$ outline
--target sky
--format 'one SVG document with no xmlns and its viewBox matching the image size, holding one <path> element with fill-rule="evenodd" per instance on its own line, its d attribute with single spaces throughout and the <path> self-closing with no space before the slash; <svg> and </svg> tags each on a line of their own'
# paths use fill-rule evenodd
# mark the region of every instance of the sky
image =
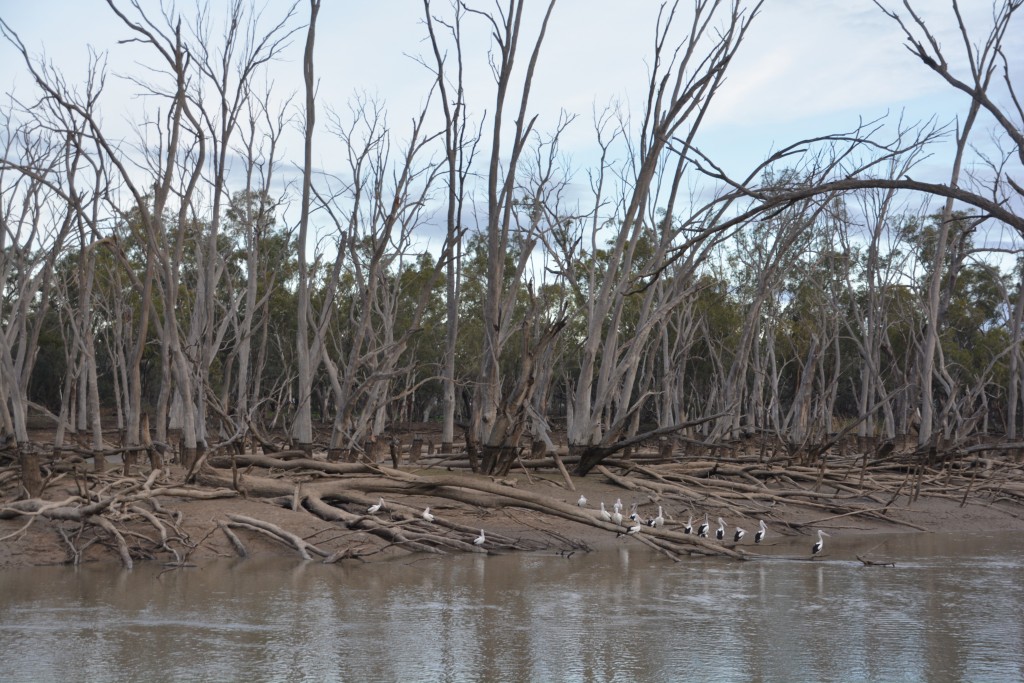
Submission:
<svg viewBox="0 0 1024 683">
<path fill-rule="evenodd" d="M 755 20 L 704 125 L 698 144 L 732 173 L 743 174 L 776 148 L 808 136 L 853 129 L 859 121 L 881 117 L 950 122 L 966 112 L 967 99 L 944 83 L 906 50 L 900 29 L 869 0 L 768 0 Z M 582 160 L 594 151 L 590 113 L 617 99 L 638 112 L 644 96 L 659 1 L 649 0 L 559 0 L 552 17 L 531 99 L 540 130 L 551 130 L 563 108 L 580 116 L 563 138 L 563 151 Z M 319 83 L 318 106 L 344 111 L 354 92 L 376 95 L 386 104 L 392 126 L 399 131 L 422 108 L 431 77 L 412 57 L 429 54 L 421 0 L 324 1 L 318 24 L 316 66 Z M 120 75 L 140 73 L 133 46 L 117 44 L 129 34 L 102 0 L 0 1 L 0 14 L 34 54 L 43 52 L 73 81 L 84 78 L 88 45 L 109 53 L 109 71 Z M 485 60 L 486 28 L 481 21 L 466 21 L 472 57 L 467 59 L 469 98 L 489 108 L 493 83 Z M 277 92 L 295 92 L 301 102 L 301 54 L 305 34 L 301 27 L 273 71 Z M 944 47 L 961 54 L 948 2 L 921 0 L 916 3 Z M 134 87 L 122 78 L 110 78 L 103 111 L 111 125 L 141 103 L 130 95 Z M 19 94 L 30 92 L 32 86 L 9 45 L 0 44 L 0 85 Z M 991 5 L 985 0 L 963 2 L 967 25 L 984 36 L 991 21 Z M 948 156 L 936 153 L 923 175 L 938 181 L 948 180 Z M 317 165 L 328 170 L 337 151 L 320 136 Z M 301 163 L 301 142 L 296 135 L 285 155 L 296 163 Z M 268 17 L 283 12 L 288 3 L 265 0 Z M 526 7 L 534 27 L 544 3 L 534 0 Z M 300 27 L 309 7 L 302 1 L 295 24 Z M 479 0 L 475 7 L 493 8 L 491 1 Z M 447 7 L 445 0 L 433 0 L 438 11 Z"/>
</svg>

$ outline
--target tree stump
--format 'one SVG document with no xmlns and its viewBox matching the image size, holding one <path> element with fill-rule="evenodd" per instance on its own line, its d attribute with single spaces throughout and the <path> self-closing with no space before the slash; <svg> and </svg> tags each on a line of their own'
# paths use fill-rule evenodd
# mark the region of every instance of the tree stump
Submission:
<svg viewBox="0 0 1024 683">
<path fill-rule="evenodd" d="M 399 469 L 401 462 L 401 441 L 397 436 L 391 438 L 389 441 L 389 447 L 392 464 L 395 469 Z"/>
<path fill-rule="evenodd" d="M 660 439 L 659 450 L 659 458 L 663 461 L 671 460 L 674 449 L 674 445 L 671 439 L 663 437 Z"/>
<path fill-rule="evenodd" d="M 21 482 L 29 498 L 38 498 L 42 494 L 44 484 L 40 469 L 40 463 L 38 453 L 33 451 L 31 445 L 27 444 L 18 444 L 18 451 L 21 468 Z"/>
<path fill-rule="evenodd" d="M 422 438 L 415 435 L 411 443 L 409 455 L 409 463 L 413 464 L 417 463 L 420 457 L 424 442 Z"/>
<path fill-rule="evenodd" d="M 147 452 L 150 462 L 151 470 L 164 469 L 164 461 L 163 454 L 164 450 L 163 446 L 154 446 L 152 444 L 147 448 Z"/>
<path fill-rule="evenodd" d="M 131 471 L 136 465 L 136 450 L 124 450 L 122 457 L 122 475 L 126 477 L 131 477 Z"/>
<path fill-rule="evenodd" d="M 378 463 L 380 458 L 380 443 L 375 436 L 370 436 L 364 443 L 364 456 L 369 463 L 374 464 Z"/>
</svg>

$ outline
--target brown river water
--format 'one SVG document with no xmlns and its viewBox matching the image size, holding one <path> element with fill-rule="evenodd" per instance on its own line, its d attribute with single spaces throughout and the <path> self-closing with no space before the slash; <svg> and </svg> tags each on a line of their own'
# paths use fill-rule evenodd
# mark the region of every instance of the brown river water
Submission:
<svg viewBox="0 0 1024 683">
<path fill-rule="evenodd" d="M 806 561 L 810 540 L 775 539 L 762 550 L 774 558 L 744 562 L 697 559 L 674 563 L 623 537 L 620 548 L 570 556 L 416 557 L 382 563 L 333 565 L 277 559 L 223 560 L 195 568 L 170 571 L 142 564 L 129 573 L 114 565 L 3 570 L 0 579 L 0 681 L 689 681 L 930 681 L 1024 681 L 1024 540 L 1016 534 L 915 534 L 829 538 L 822 557 Z M 894 559 L 896 567 L 864 567 L 854 557 L 869 551 L 873 559 Z"/>
</svg>

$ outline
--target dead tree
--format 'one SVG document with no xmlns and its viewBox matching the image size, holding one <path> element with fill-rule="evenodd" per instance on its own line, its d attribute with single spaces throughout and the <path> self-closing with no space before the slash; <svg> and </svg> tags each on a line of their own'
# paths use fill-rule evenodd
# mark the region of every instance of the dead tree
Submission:
<svg viewBox="0 0 1024 683">
<path fill-rule="evenodd" d="M 441 448 L 443 452 L 451 452 L 454 439 L 454 419 L 456 404 L 456 345 L 458 340 L 462 237 L 465 230 L 463 223 L 463 211 L 467 196 L 466 185 L 480 135 L 469 132 L 463 79 L 462 22 L 467 9 L 458 2 L 452 2 L 452 17 L 449 22 L 433 17 L 429 0 L 424 0 L 424 14 L 434 58 L 433 66 L 427 66 L 435 73 L 438 95 L 437 100 L 444 116 L 445 183 L 447 188 L 445 273 L 446 277 L 446 340 L 442 373 L 442 423 Z M 454 54 L 443 53 L 437 33 L 437 25 L 444 27 L 451 37 Z"/>
<path fill-rule="evenodd" d="M 688 29 L 675 50 L 667 45 L 678 17 L 679 2 L 660 13 L 645 113 L 638 139 L 633 175 L 620 200 L 622 214 L 615 217 L 617 228 L 609 246 L 607 269 L 599 279 L 593 270 L 588 276 L 591 284 L 587 307 L 587 332 L 581 355 L 581 369 L 576 383 L 568 435 L 570 449 L 581 456 L 576 472 L 583 475 L 624 444 L 616 446 L 646 396 L 638 400 L 633 394 L 640 361 L 649 338 L 658 322 L 687 297 L 691 273 L 720 235 L 706 230 L 710 216 L 699 211 L 678 222 L 674 213 L 688 165 L 688 152 L 712 99 L 725 78 L 726 71 L 761 3 L 746 12 L 735 2 L 722 14 L 718 3 L 696 2 Z M 639 299 L 640 312 L 632 338 L 624 339 L 622 330 L 627 303 Z M 665 168 L 666 216 L 660 221 L 652 220 L 659 191 L 655 182 L 661 168 Z M 600 193 L 595 197 L 591 242 L 595 246 L 601 224 L 599 214 L 604 198 Z M 637 248 L 643 239 L 653 243 L 654 255 L 646 262 L 638 261 Z M 669 257 L 677 253 L 678 277 L 658 282 L 670 267 Z M 698 233 L 681 246 L 676 239 L 685 229 Z"/>
<path fill-rule="evenodd" d="M 310 16 L 303 59 L 304 93 L 304 154 L 299 226 L 297 243 L 298 279 L 296 310 L 296 342 L 298 401 L 292 432 L 295 439 L 303 448 L 311 449 L 313 438 L 312 428 L 311 397 L 314 372 L 316 368 L 312 358 L 314 351 L 309 340 L 310 312 L 310 276 L 306 253 L 308 246 L 312 188 L 313 140 L 316 115 L 314 65 L 314 51 L 317 17 L 320 7 L 320 0 L 310 0 Z"/>
<path fill-rule="evenodd" d="M 68 129 L 63 136 L 47 134 L 28 124 L 18 125 L 9 111 L 3 112 L 5 126 L 0 133 L 0 277 L 5 284 L 0 305 L 2 324 L 0 335 L 0 427 L 5 440 L 13 438 L 20 467 L 22 488 L 28 497 L 39 496 L 43 485 L 38 456 L 29 441 L 28 424 L 28 385 L 37 356 L 39 336 L 51 303 L 51 289 L 54 285 L 54 270 L 76 223 L 75 211 L 67 202 L 63 184 L 68 177 L 76 175 L 84 161 L 74 144 L 77 131 Z M 0 26 L 8 37 L 6 25 Z"/>
<path fill-rule="evenodd" d="M 502 389 L 501 359 L 505 357 L 505 347 L 517 323 L 512 314 L 528 259 L 535 243 L 535 236 L 529 231 L 519 237 L 523 244 L 514 276 L 505 272 L 505 257 L 510 251 L 514 234 L 515 187 L 520 160 L 536 121 L 536 116 L 529 116 L 529 95 L 555 0 L 549 0 L 531 50 L 518 95 L 518 107 L 511 136 L 506 131 L 505 107 L 509 102 L 522 35 L 522 23 L 525 1 L 509 0 L 504 9 L 499 9 L 497 16 L 470 8 L 470 13 L 481 18 L 489 26 L 497 51 L 491 63 L 497 86 L 486 178 L 487 188 L 486 240 L 488 257 L 486 279 L 486 292 L 483 305 L 483 336 L 480 371 L 473 399 L 471 429 L 474 441 L 480 444 L 489 464 L 505 463 L 518 444 L 504 440 L 517 432 L 507 421 L 511 416 L 520 415 L 525 407 L 509 401 L 529 398 L 522 388 L 522 374 L 511 397 L 504 395 Z M 510 139 L 510 148 L 503 152 L 503 142 Z"/>
</svg>

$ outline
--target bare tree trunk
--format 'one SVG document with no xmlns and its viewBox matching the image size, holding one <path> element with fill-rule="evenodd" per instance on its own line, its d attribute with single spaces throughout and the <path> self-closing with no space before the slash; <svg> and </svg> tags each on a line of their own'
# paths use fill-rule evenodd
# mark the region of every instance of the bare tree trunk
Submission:
<svg viewBox="0 0 1024 683">
<path fill-rule="evenodd" d="M 462 207 L 465 200 L 465 185 L 477 138 L 467 140 L 466 108 L 464 101 L 461 23 L 466 9 L 457 3 L 452 3 L 453 17 L 450 23 L 446 24 L 452 36 L 456 53 L 454 84 L 455 93 L 449 93 L 448 82 L 450 70 L 446 68 L 446 59 L 441 53 L 429 0 L 424 0 L 424 13 L 435 61 L 439 99 L 445 121 L 445 150 L 447 166 L 446 261 L 446 339 L 442 372 L 442 425 L 441 444 L 442 452 L 452 452 L 454 437 L 454 419 L 456 404 L 456 348 L 459 326 L 458 315 L 462 244 Z"/>
<path fill-rule="evenodd" d="M 298 372 L 298 403 L 292 433 L 300 448 L 311 449 L 313 437 L 312 429 L 311 398 L 313 368 L 309 339 L 310 309 L 310 284 L 306 253 L 308 242 L 312 176 L 312 148 L 315 119 L 314 49 L 316 22 L 321 0 L 310 0 L 310 17 L 303 61 L 305 92 L 304 157 L 299 230 L 297 245 L 298 255 L 297 331 L 296 344 Z"/>
<path fill-rule="evenodd" d="M 511 139 L 511 150 L 503 157 L 502 142 L 506 135 L 503 130 L 505 124 L 504 111 L 511 84 L 519 42 L 524 1 L 509 0 L 500 23 L 491 15 L 474 10 L 469 11 L 483 17 L 491 26 L 499 47 L 495 67 L 497 86 L 487 183 L 488 190 L 486 231 L 488 258 L 485 295 L 483 305 L 483 334 L 480 371 L 473 402 L 472 429 L 475 439 L 485 448 L 504 453 L 517 444 L 505 440 L 516 433 L 499 422 L 499 410 L 517 412 L 521 406 L 503 406 L 501 367 L 505 342 L 512 325 L 510 302 L 515 300 L 519 283 L 513 280 L 510 288 L 506 290 L 505 255 L 509 252 L 515 184 L 520 158 L 536 119 L 527 115 L 530 90 L 549 20 L 556 0 L 549 0 L 527 67 L 519 100 L 519 109 Z M 528 240 L 526 250 L 531 246 Z"/>
</svg>

